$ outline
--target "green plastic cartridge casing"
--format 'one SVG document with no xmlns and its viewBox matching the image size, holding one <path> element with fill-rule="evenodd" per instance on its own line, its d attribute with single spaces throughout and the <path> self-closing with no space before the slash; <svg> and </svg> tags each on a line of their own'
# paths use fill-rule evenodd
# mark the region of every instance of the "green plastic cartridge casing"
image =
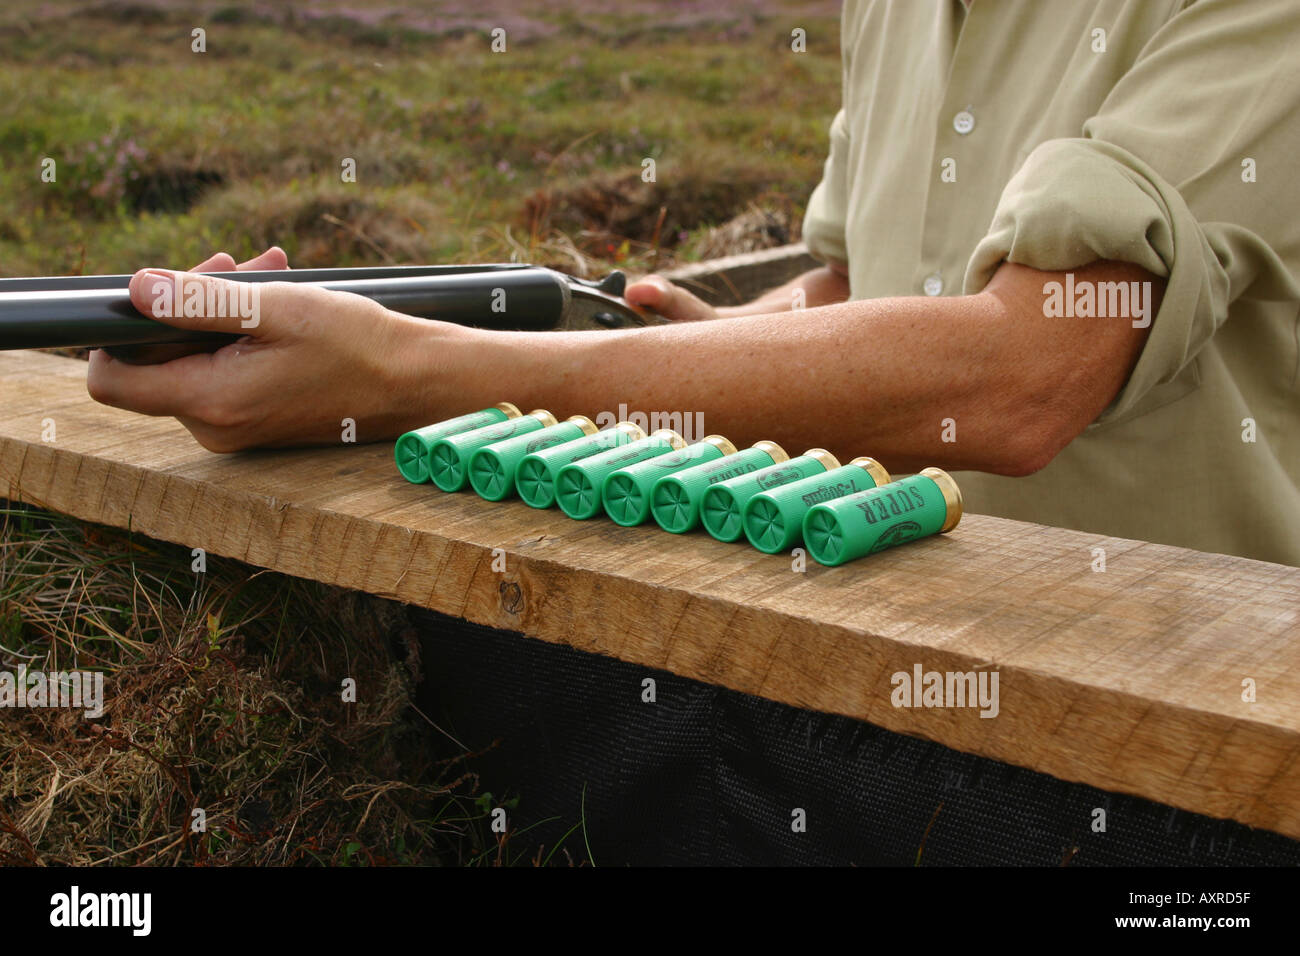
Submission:
<svg viewBox="0 0 1300 956">
<path fill-rule="evenodd" d="M 960 490 L 953 479 L 939 468 L 926 468 L 919 473 L 877 488 L 865 490 L 812 507 L 804 518 L 803 535 L 809 553 L 820 564 L 833 566 L 922 537 L 951 530 L 960 520 L 963 508 Z"/>
<path fill-rule="evenodd" d="M 537 431 L 557 423 L 555 417 L 548 411 L 539 409 L 522 416 L 469 431 L 439 439 L 431 445 L 427 465 L 432 480 L 440 489 L 450 492 L 462 489 L 468 481 L 468 461 L 478 449 L 517 435 Z"/>
<path fill-rule="evenodd" d="M 711 535 L 721 541 L 737 541 L 743 534 L 743 511 L 749 500 L 757 493 L 840 467 L 839 462 L 825 449 L 810 449 L 802 455 L 717 484 L 707 490 L 701 500 L 700 509 L 702 523 Z"/>
<path fill-rule="evenodd" d="M 602 489 L 602 498 L 605 510 L 611 519 L 622 526 L 635 526 L 646 521 L 650 513 L 652 491 L 657 482 L 665 476 L 736 453 L 735 446 L 723 436 L 711 435 L 686 447 L 636 463 L 613 472 L 605 478 Z"/>
<path fill-rule="evenodd" d="M 597 426 L 587 417 L 579 415 L 537 431 L 517 435 L 476 450 L 469 459 L 469 481 L 474 490 L 486 500 L 499 501 L 513 494 L 515 490 L 515 477 L 518 464 L 526 455 L 596 433 Z"/>
<path fill-rule="evenodd" d="M 840 467 L 755 494 L 745 506 L 743 516 L 744 531 L 751 544 L 761 551 L 771 554 L 786 550 L 801 539 L 803 518 L 812 506 L 864 490 L 887 484 L 891 480 L 888 472 L 871 457 L 859 457 Z"/>
<path fill-rule="evenodd" d="M 685 441 L 676 431 L 661 429 L 623 447 L 612 449 L 564 466 L 557 472 L 555 482 L 555 497 L 560 507 L 569 517 L 580 520 L 589 518 L 600 512 L 602 505 L 602 485 L 608 475 L 628 465 L 661 455 L 667 452 L 685 447 Z"/>
<path fill-rule="evenodd" d="M 661 528 L 673 533 L 685 533 L 698 525 L 701 500 L 707 490 L 717 484 L 787 460 L 789 456 L 781 447 L 770 441 L 761 441 L 750 447 L 716 460 L 693 466 L 659 480 L 654 486 L 651 496 L 651 513 Z"/>
<path fill-rule="evenodd" d="M 558 471 L 566 465 L 645 438 L 644 429 L 632 422 L 621 422 L 609 428 L 564 444 L 525 455 L 520 461 L 515 474 L 516 491 L 526 504 L 536 508 L 548 508 L 556 501 L 555 482 Z"/>
<path fill-rule="evenodd" d="M 443 438 L 521 416 L 520 410 L 511 403 L 502 403 L 496 406 L 433 424 L 405 433 L 398 438 L 394 447 L 394 454 L 398 470 L 405 479 L 413 483 L 429 482 L 428 456 L 434 442 Z"/>
</svg>

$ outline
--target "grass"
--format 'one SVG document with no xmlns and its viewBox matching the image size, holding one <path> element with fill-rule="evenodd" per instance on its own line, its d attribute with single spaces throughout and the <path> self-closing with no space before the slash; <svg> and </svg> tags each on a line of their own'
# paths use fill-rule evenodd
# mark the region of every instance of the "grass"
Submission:
<svg viewBox="0 0 1300 956">
<path fill-rule="evenodd" d="M 104 673 L 106 711 L 97 721 L 69 709 L 9 709 L 0 716 L 0 864 L 320 864 L 519 863 L 550 852 L 551 862 L 573 862 L 567 848 L 530 847 L 523 831 L 498 836 L 489 829 L 494 807 L 514 807 L 518 798 L 478 793 L 470 753 L 448 744 L 412 701 L 421 666 L 415 634 L 396 605 L 221 559 L 195 574 L 189 549 L 13 504 L 0 513 L 0 657 L 11 674 L 22 663 L 31 671 L 88 670 Z M 357 703 L 343 703 L 343 678 L 356 680 Z M 193 832 L 194 810 L 206 816 L 206 830 Z"/>
<path fill-rule="evenodd" d="M 0 265 L 9 275 L 128 271 L 148 263 L 182 266 L 220 249 L 245 257 L 276 241 L 302 266 L 494 259 L 521 252 L 543 262 L 560 236 L 576 242 L 597 268 L 691 259 L 708 230 L 758 200 L 800 207 L 821 172 L 827 127 L 838 98 L 838 27 L 828 4 L 739 4 L 732 13 L 708 14 L 704 5 L 668 4 L 666 14 L 639 3 L 628 16 L 572 0 L 525 17 L 501 3 L 468 17 L 446 3 L 391 5 L 410 14 L 382 19 L 328 4 L 319 17 L 289 22 L 254 5 L 216 11 L 200 3 L 63 3 L 10 7 L 0 14 L 0 154 Z M 504 53 L 491 53 L 487 32 L 496 21 L 517 32 Z M 191 52 L 190 29 L 198 23 L 206 30 L 207 53 Z M 789 49 L 793 24 L 808 31 L 808 53 Z M 645 158 L 656 162 L 656 183 L 640 182 Z M 340 180 L 345 158 L 356 163 L 356 183 Z M 54 160 L 55 183 L 40 180 L 45 159 Z"/>
<path fill-rule="evenodd" d="M 827 127 L 839 100 L 837 3 L 740 0 L 734 3 L 563 0 L 522 10 L 510 0 L 398 0 L 379 6 L 192 3 L 188 0 L 49 0 L 0 6 L 0 272 L 14 275 L 128 272 L 148 264 L 185 267 L 223 249 L 241 259 L 280 243 L 296 267 L 517 259 L 590 275 L 617 266 L 633 272 L 796 240 L 803 202 L 821 174 Z M 0 509 L 0 669 L 97 669 L 105 674 L 110 711 L 96 722 L 59 710 L 0 711 L 0 864 L 573 865 L 595 860 L 581 813 L 559 846 L 534 846 L 527 829 L 495 835 L 491 811 L 527 795 L 479 793 L 473 753 L 449 743 L 412 702 L 420 671 L 418 645 L 396 606 L 223 560 L 196 574 L 188 550 L 14 504 Z M 498 24 L 508 29 L 507 53 L 490 53 L 487 33 Z M 364 689 L 354 705 L 340 699 L 344 675 Z M 790 51 L 790 30 L 807 30 L 808 53 Z M 206 29 L 207 53 L 191 52 L 193 27 Z M 356 160 L 356 183 L 339 176 L 345 158 Z M 643 181 L 644 160 L 655 160 L 655 182 Z M 192 829 L 195 809 L 206 813 L 206 830 Z M 42 181 L 43 161 L 53 160 L 54 182 Z"/>
</svg>

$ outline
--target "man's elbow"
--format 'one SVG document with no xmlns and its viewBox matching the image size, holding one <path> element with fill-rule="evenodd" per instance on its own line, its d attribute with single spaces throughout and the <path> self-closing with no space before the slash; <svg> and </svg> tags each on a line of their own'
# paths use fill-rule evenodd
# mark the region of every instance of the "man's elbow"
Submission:
<svg viewBox="0 0 1300 956">
<path fill-rule="evenodd" d="M 1082 417 L 1077 408 L 1062 407 L 1056 403 L 1048 404 L 1025 402 L 1019 415 L 1008 415 L 995 443 L 995 459 L 987 470 L 993 473 L 1010 477 L 1027 477 L 1047 467 L 1065 447 L 1078 437 L 1091 419 Z"/>
<path fill-rule="evenodd" d="M 1009 477 L 1027 477 L 1045 468 L 1069 442 L 1061 443 L 1048 438 L 1037 440 L 1022 438 L 1011 447 L 1004 449 L 995 468 L 991 469 L 993 473 Z"/>
<path fill-rule="evenodd" d="M 996 430 L 989 438 L 997 460 L 990 472 L 1023 478 L 1043 469 L 1116 399 L 1136 364 L 1149 334 L 1149 326 L 1133 323 L 1125 305 L 1115 316 L 1121 321 L 1069 322 L 1047 316 L 1043 297 L 1050 283 L 1069 279 L 1091 285 L 1147 282 L 1150 315 L 1158 313 L 1163 297 L 1165 281 L 1134 264 L 1102 260 L 1066 273 L 1045 272 L 1005 262 L 980 297 L 1002 321 L 995 326 L 1008 333 L 1001 341 L 1004 347 L 982 394 L 1001 397 L 992 419 Z"/>
</svg>

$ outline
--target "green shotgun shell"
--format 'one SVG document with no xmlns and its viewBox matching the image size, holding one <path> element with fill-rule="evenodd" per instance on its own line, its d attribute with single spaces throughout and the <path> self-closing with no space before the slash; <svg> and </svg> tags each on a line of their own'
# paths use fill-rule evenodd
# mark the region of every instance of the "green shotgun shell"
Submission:
<svg viewBox="0 0 1300 956">
<path fill-rule="evenodd" d="M 715 460 L 690 467 L 657 481 L 651 493 L 651 512 L 657 523 L 664 529 L 673 533 L 684 533 L 695 527 L 699 520 L 701 500 L 707 490 L 717 484 L 787 460 L 790 456 L 778 445 L 769 441 L 760 441 L 753 446 Z"/>
<path fill-rule="evenodd" d="M 919 473 L 876 488 L 866 490 L 811 507 L 804 518 L 803 535 L 809 552 L 818 563 L 833 566 L 922 537 L 951 530 L 959 522 L 963 508 L 961 493 L 954 480 L 939 468 L 926 468 Z"/>
<path fill-rule="evenodd" d="M 602 489 L 602 497 L 605 510 L 612 520 L 623 526 L 635 526 L 646 521 L 650 513 L 652 492 L 656 483 L 665 476 L 736 453 L 735 446 L 723 436 L 711 435 L 686 447 L 636 463 L 613 472 L 605 479 Z"/>
<path fill-rule="evenodd" d="M 555 496 L 560 507 L 569 517 L 581 520 L 589 518 L 600 512 L 602 504 L 602 486 L 608 475 L 621 468 L 685 447 L 685 441 L 676 431 L 661 429 L 623 447 L 612 449 L 564 466 L 557 472 L 555 482 Z"/>
<path fill-rule="evenodd" d="M 771 554 L 786 550 L 801 539 L 803 518 L 812 506 L 864 490 L 887 484 L 890 480 L 889 473 L 871 457 L 859 457 L 841 467 L 792 482 L 774 489 L 759 492 L 745 505 L 743 517 L 744 531 L 751 544 L 761 551 Z"/>
<path fill-rule="evenodd" d="M 700 502 L 701 520 L 708 532 L 717 539 L 728 542 L 738 540 L 743 534 L 743 513 L 748 501 L 757 493 L 840 467 L 839 462 L 825 449 L 810 449 L 802 455 L 717 484 L 707 490 Z"/>
<path fill-rule="evenodd" d="M 524 456 L 540 450 L 573 441 L 596 432 L 597 426 L 587 417 L 579 415 L 537 431 L 521 434 L 478 449 L 469 459 L 469 481 L 474 490 L 486 500 L 499 501 L 514 493 L 517 466 Z"/>
<path fill-rule="evenodd" d="M 533 432 L 556 424 L 556 419 L 549 411 L 535 410 L 529 414 L 469 431 L 439 439 L 432 444 L 427 461 L 427 466 L 433 481 L 440 489 L 450 492 L 462 489 L 468 481 L 468 460 L 478 449 L 517 435 Z"/>
<path fill-rule="evenodd" d="M 429 482 L 428 456 L 432 446 L 439 439 L 521 416 L 520 410 L 511 403 L 502 403 L 494 407 L 484 409 L 423 427 L 401 435 L 395 443 L 394 454 L 398 470 L 405 479 L 413 483 Z"/>
<path fill-rule="evenodd" d="M 646 437 L 644 430 L 633 422 L 621 422 L 609 428 L 564 444 L 525 455 L 517 467 L 515 478 L 516 491 L 524 502 L 535 508 L 548 508 L 556 502 L 555 479 L 559 470 L 569 464 L 636 441 Z"/>
</svg>

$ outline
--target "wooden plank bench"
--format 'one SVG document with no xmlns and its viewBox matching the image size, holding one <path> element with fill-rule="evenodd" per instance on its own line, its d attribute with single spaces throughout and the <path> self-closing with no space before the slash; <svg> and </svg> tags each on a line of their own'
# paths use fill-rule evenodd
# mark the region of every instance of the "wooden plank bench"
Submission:
<svg viewBox="0 0 1300 956">
<path fill-rule="evenodd" d="M 957 530 L 835 569 L 792 570 L 792 560 L 696 535 L 670 536 L 653 527 L 622 528 L 603 520 L 575 522 L 561 514 L 408 484 L 397 475 L 388 444 L 219 456 L 204 451 L 174 420 L 146 418 L 94 404 L 84 392 L 84 363 L 38 352 L 0 353 L 0 495 L 298 576 L 342 586 L 802 708 L 840 715 L 1051 775 L 1300 838 L 1300 569 L 975 515 L 966 516 Z M 978 708 L 894 707 L 892 674 L 924 671 L 998 671 L 1000 699 L 997 719 L 981 719 Z M 768 285 L 803 266 L 796 254 L 769 254 Z M 1106 548 L 1107 571 L 1092 572 L 1092 548 Z M 506 572 L 493 571 L 494 548 L 506 556 Z M 1256 685 L 1256 700 L 1242 700 L 1247 678 Z M 42 440 L 47 418 L 55 424 L 55 441 Z"/>
</svg>

